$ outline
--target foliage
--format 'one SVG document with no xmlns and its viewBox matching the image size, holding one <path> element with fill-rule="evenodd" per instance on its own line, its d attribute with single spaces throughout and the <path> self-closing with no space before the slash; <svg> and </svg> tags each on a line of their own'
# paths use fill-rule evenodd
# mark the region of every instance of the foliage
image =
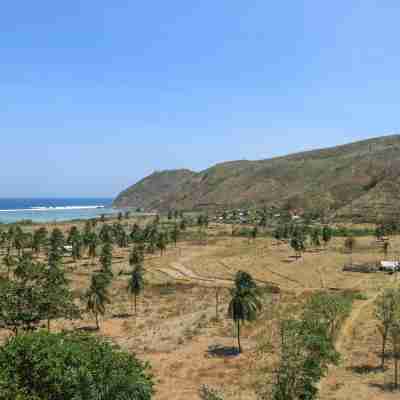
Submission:
<svg viewBox="0 0 400 400">
<path fill-rule="evenodd" d="M 228 314 L 236 324 L 237 332 L 238 347 L 239 353 L 242 351 L 240 339 L 240 323 L 246 321 L 254 321 L 257 317 L 257 313 L 262 309 L 262 304 L 260 300 L 260 296 L 255 283 L 251 276 L 244 272 L 240 271 L 236 274 L 235 281 L 235 287 L 231 291 L 231 298 L 228 309 Z"/>
<path fill-rule="evenodd" d="M 84 296 L 87 306 L 87 311 L 92 313 L 95 315 L 96 323 L 96 328 L 99 329 L 99 322 L 98 315 L 105 315 L 106 305 L 111 303 L 111 302 L 107 288 L 109 284 L 109 278 L 103 274 L 97 274 L 92 276 L 91 284 L 89 288 L 86 292 Z"/>
<path fill-rule="evenodd" d="M 283 320 L 280 324 L 280 338 L 279 363 L 277 367 L 274 371 L 274 379 L 272 387 L 269 384 L 263 387 L 260 392 L 260 399 L 287 400 L 309 400 L 316 399 L 318 394 L 318 389 L 317 385 L 320 379 L 326 374 L 329 364 L 338 362 L 339 356 L 334 347 L 333 342 L 328 332 L 326 324 L 314 319 L 302 319 L 300 320 Z"/>
<path fill-rule="evenodd" d="M 144 287 L 144 271 L 142 266 L 139 262 L 139 264 L 136 264 L 131 273 L 130 278 L 128 282 L 128 292 L 132 295 L 134 296 L 134 305 L 135 315 L 137 312 L 137 296 L 143 291 Z"/>
<path fill-rule="evenodd" d="M 199 393 L 200 399 L 203 400 L 224 400 L 220 392 L 215 389 L 211 388 L 210 387 L 206 385 L 202 385 L 200 388 Z"/>
<path fill-rule="evenodd" d="M 326 325 L 329 336 L 334 339 L 343 320 L 348 316 L 351 311 L 353 298 L 340 294 L 332 294 L 324 292 L 320 292 L 312 295 L 305 305 L 303 316 L 304 320 L 315 320 L 325 325 Z"/>
<path fill-rule="evenodd" d="M 52 334 L 44 332 L 39 332 L 12 338 L 0 349 L 0 400 L 7 400 L 117 400 L 151 400 L 153 393 L 153 382 L 152 377 L 149 373 L 149 365 L 141 362 L 131 355 L 99 338 L 67 333 Z"/>
<path fill-rule="evenodd" d="M 377 298 L 375 302 L 375 316 L 378 321 L 378 331 L 382 339 L 381 360 L 381 368 L 384 369 L 385 367 L 386 355 L 386 348 L 387 342 L 389 338 L 390 331 L 392 327 L 400 318 L 400 289 L 385 289 Z"/>
</svg>

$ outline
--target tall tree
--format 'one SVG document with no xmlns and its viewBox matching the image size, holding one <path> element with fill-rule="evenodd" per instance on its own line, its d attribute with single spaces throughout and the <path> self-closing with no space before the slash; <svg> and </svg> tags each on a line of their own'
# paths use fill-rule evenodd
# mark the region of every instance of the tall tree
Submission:
<svg viewBox="0 0 400 400">
<path fill-rule="evenodd" d="M 324 243 L 325 247 L 327 246 L 330 241 L 332 237 L 332 229 L 327 225 L 325 225 L 322 230 L 322 239 Z"/>
<path fill-rule="evenodd" d="M 97 247 L 99 243 L 99 240 L 97 235 L 95 232 L 91 232 L 88 237 L 88 254 L 92 261 L 92 265 L 94 264 L 96 256 L 97 256 Z"/>
<path fill-rule="evenodd" d="M 375 315 L 378 321 L 378 331 L 381 336 L 382 341 L 381 354 L 381 365 L 382 371 L 385 367 L 386 355 L 386 348 L 388 339 L 389 339 L 391 327 L 395 324 L 396 321 L 400 319 L 400 293 L 399 289 L 392 289 L 388 288 L 383 291 L 377 298 L 375 302 Z"/>
<path fill-rule="evenodd" d="M 46 227 L 42 227 L 34 231 L 32 245 L 32 250 L 34 251 L 36 255 L 39 255 L 43 247 L 46 245 L 48 233 Z"/>
<path fill-rule="evenodd" d="M 177 223 L 174 223 L 173 229 L 171 231 L 171 239 L 174 243 L 175 247 L 177 246 L 177 242 L 178 242 L 180 236 L 180 232 L 179 227 Z"/>
<path fill-rule="evenodd" d="M 100 254 L 101 271 L 104 275 L 105 276 L 111 281 L 113 274 L 112 270 L 113 248 L 111 244 L 110 243 L 106 243 L 102 248 L 101 255 Z"/>
<path fill-rule="evenodd" d="M 240 354 L 242 351 L 240 336 L 241 322 L 248 321 L 253 321 L 257 318 L 257 313 L 261 310 L 262 306 L 256 286 L 253 286 L 254 282 L 250 275 L 246 276 L 239 271 L 236 276 L 235 282 L 235 286 L 231 291 L 231 300 L 228 309 L 228 314 L 236 324 L 238 348 Z M 246 279 L 243 279 L 244 275 Z"/>
<path fill-rule="evenodd" d="M 165 233 L 161 232 L 158 235 L 156 243 L 156 245 L 159 251 L 161 256 L 163 255 L 166 249 L 166 238 Z"/>
<path fill-rule="evenodd" d="M 87 307 L 87 311 L 93 313 L 95 317 L 97 330 L 101 329 L 100 328 L 99 321 L 99 315 L 104 315 L 106 310 L 106 305 L 111 303 L 111 302 L 107 288 L 108 286 L 108 282 L 106 278 L 101 274 L 94 274 L 92 278 L 91 284 L 89 288 L 86 292 L 84 298 L 85 296 Z"/>
<path fill-rule="evenodd" d="M 135 317 L 137 314 L 137 298 L 143 290 L 144 288 L 144 270 L 141 264 L 136 264 L 134 268 L 133 269 L 128 282 L 128 286 L 127 288 L 130 295 L 134 297 L 134 307 Z"/>
</svg>

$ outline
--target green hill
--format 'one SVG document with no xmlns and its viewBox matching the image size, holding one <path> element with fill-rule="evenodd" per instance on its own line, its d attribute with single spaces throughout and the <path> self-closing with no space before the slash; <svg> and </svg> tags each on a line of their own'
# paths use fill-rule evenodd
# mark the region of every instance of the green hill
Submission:
<svg viewBox="0 0 400 400">
<path fill-rule="evenodd" d="M 141 207 L 147 209 L 165 210 L 170 208 L 185 209 L 218 205 L 222 206 L 273 205 L 304 209 L 313 208 L 329 209 L 340 217 L 350 213 L 352 203 L 354 214 L 367 214 L 371 216 L 383 213 L 400 211 L 400 135 L 393 135 L 353 143 L 330 148 L 305 152 L 259 161 L 235 161 L 218 164 L 201 172 L 195 172 L 188 170 L 176 170 L 156 172 L 124 191 L 115 199 L 114 207 Z"/>
</svg>

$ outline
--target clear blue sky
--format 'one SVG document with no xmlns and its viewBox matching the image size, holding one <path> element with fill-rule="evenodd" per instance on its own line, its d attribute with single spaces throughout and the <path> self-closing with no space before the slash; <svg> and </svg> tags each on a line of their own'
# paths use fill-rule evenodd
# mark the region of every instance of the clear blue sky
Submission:
<svg viewBox="0 0 400 400">
<path fill-rule="evenodd" d="M 2 3 L 0 18 L 0 196 L 112 196 L 153 170 L 185 167 L 200 170 L 223 160 L 265 158 L 301 150 L 338 144 L 399 131 L 400 101 L 400 55 L 399 38 L 400 4 L 398 0 L 276 1 L 188 0 L 151 1 L 105 0 L 32 1 L 15 0 Z"/>
</svg>

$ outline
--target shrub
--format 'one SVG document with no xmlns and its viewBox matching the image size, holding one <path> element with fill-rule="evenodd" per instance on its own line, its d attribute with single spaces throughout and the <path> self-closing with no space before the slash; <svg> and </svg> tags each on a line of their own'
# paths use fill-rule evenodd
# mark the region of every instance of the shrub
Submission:
<svg viewBox="0 0 400 400">
<path fill-rule="evenodd" d="M 101 339 L 80 334 L 70 334 L 64 333 L 52 334 L 43 331 L 30 334 L 13 337 L 0 349 L 0 400 L 7 400 L 73 400 L 77 399 L 94 400 L 150 400 L 153 394 L 153 384 L 152 377 L 148 372 L 148 364 L 144 364 L 131 355 L 108 343 Z"/>
</svg>

